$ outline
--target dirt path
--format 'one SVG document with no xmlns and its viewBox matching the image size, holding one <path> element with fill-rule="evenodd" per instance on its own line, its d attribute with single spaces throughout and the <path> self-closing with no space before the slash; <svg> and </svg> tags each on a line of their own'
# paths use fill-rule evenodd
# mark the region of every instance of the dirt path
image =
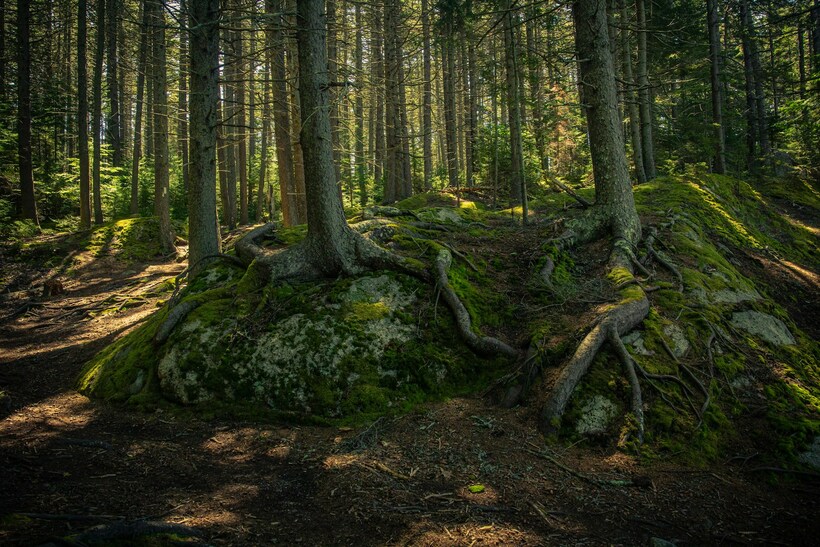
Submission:
<svg viewBox="0 0 820 547">
<path fill-rule="evenodd" d="M 145 519 L 182 524 L 201 530 L 207 543 L 217 545 L 281 544 L 324 545 L 641 545 L 654 536 L 685 545 L 749 543 L 814 544 L 820 532 L 818 483 L 757 473 L 754 454 L 740 453 L 728 463 L 704 469 L 691 469 L 656 460 L 648 466 L 620 453 L 585 445 L 545 452 L 530 408 L 500 409 L 476 398 L 428 405 L 405 417 L 381 420 L 363 430 L 185 419 L 165 413 L 138 414 L 84 398 L 71 389 L 82 362 L 154 311 L 158 297 L 150 285 L 177 274 L 183 265 L 168 262 L 134 266 L 125 271 L 114 263 L 89 266 L 62 295 L 0 327 L 0 388 L 9 394 L 7 409 L 0 408 L 0 545 L 34 545 L 119 519 Z M 639 486 L 615 486 L 604 481 L 633 478 Z M 481 484 L 484 492 L 472 493 L 468 487 Z M 33 517 L 8 517 L 13 513 L 38 514 Z"/>
</svg>

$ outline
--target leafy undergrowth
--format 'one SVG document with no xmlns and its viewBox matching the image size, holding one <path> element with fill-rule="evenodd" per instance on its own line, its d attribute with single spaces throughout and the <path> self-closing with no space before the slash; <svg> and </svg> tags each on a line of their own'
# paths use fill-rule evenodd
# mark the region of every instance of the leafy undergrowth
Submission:
<svg viewBox="0 0 820 547">
<path fill-rule="evenodd" d="M 653 307 L 642 327 L 624 338 L 630 351 L 651 379 L 642 378 L 647 427 L 645 444 L 635 445 L 629 413 L 629 387 L 617 358 L 601 353 L 574 396 L 560 434 L 568 442 L 586 441 L 611 445 L 649 457 L 678 457 L 694 463 L 713 461 L 748 447 L 793 463 L 820 432 L 820 351 L 816 342 L 802 332 L 769 289 L 742 274 L 733 249 L 745 249 L 776 261 L 787 261 L 817 272 L 817 241 L 809 224 L 772 212 L 772 193 L 728 177 L 692 174 L 659 179 L 634 189 L 645 227 L 658 229 L 654 248 L 679 269 L 682 282 L 656 262 L 646 261 L 653 275 L 643 280 Z M 449 312 L 438 300 L 435 288 L 389 271 L 320 283 L 268 286 L 234 266 L 215 263 L 184 289 L 181 302 L 197 300 L 202 304 L 182 321 L 165 344 L 152 342 L 165 309 L 88 362 L 78 383 L 82 393 L 143 408 L 172 407 L 207 416 L 212 414 L 334 423 L 358 423 L 380 415 L 405 412 L 422 402 L 478 392 L 521 365 L 476 357 L 460 343 Z M 428 261 L 443 244 L 457 251 L 449 280 L 471 314 L 474 330 L 500 337 L 522 348 L 536 343 L 542 375 L 525 400 L 537 414 L 538 401 L 550 387 L 550 380 L 615 291 L 601 276 L 608 246 L 604 241 L 570 252 L 558 252 L 548 242 L 575 213 L 571 199 L 561 194 L 538 195 L 532 206 L 541 222 L 526 231 L 512 220 L 516 211 L 491 209 L 479 201 L 430 192 L 396 204 L 399 210 L 413 210 L 415 215 L 381 217 L 378 210 L 360 211 L 351 221 L 371 222 L 366 236 L 406 256 Z M 794 182 L 777 186 L 777 197 L 813 209 L 818 199 L 812 187 Z M 534 278 L 547 254 L 556 262 L 551 292 Z M 278 231 L 278 245 L 292 244 L 304 237 L 304 226 Z M 506 387 L 501 381 L 495 390 L 502 397 Z"/>
</svg>

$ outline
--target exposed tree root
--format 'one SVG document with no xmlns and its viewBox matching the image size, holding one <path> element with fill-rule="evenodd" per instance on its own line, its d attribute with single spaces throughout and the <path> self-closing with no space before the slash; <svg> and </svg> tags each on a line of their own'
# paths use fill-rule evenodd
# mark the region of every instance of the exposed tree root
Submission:
<svg viewBox="0 0 820 547">
<path fill-rule="evenodd" d="M 510 346 L 496 338 L 476 335 L 472 330 L 470 314 L 456 294 L 449 282 L 447 274 L 452 262 L 452 254 L 446 249 L 441 249 L 436 257 L 434 266 L 436 274 L 437 286 L 445 301 L 455 317 L 457 327 L 462 338 L 471 349 L 479 354 L 490 355 L 500 354 L 513 358 L 518 357 L 518 352 Z"/>
<path fill-rule="evenodd" d="M 638 436 L 642 439 L 643 429 L 643 420 L 640 388 L 632 360 L 620 340 L 620 336 L 632 330 L 642 322 L 649 310 L 649 302 L 640 284 L 628 282 L 633 279 L 632 270 L 631 248 L 626 240 L 618 239 L 614 244 L 609 266 L 610 270 L 608 277 L 620 286 L 621 301 L 603 312 L 594 323 L 593 327 L 580 343 L 571 359 L 560 373 L 543 408 L 539 425 L 542 431 L 548 434 L 555 433 L 560 426 L 560 422 L 571 396 L 577 385 L 588 370 L 594 358 L 607 342 L 612 343 L 627 370 L 633 394 L 633 410 L 638 428 Z M 587 235 L 596 231 L 596 226 L 587 227 Z"/>
<path fill-rule="evenodd" d="M 679 285 L 678 291 L 683 293 L 683 277 L 679 269 L 661 253 L 655 250 L 653 245 L 657 235 L 657 230 L 653 227 L 648 230 L 648 234 L 644 242 L 649 257 L 655 260 L 675 276 Z"/>
<path fill-rule="evenodd" d="M 608 335 L 609 340 L 627 371 L 627 376 L 631 387 L 632 395 L 632 410 L 636 421 L 637 437 L 639 443 L 643 443 L 644 431 L 644 420 L 641 387 L 635 370 L 634 361 L 622 341 L 619 334 L 614 328 L 610 328 Z"/>
</svg>

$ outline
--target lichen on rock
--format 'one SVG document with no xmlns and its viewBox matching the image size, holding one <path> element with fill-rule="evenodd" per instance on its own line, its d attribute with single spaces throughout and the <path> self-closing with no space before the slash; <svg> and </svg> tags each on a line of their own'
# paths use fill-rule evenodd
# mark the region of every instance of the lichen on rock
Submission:
<svg viewBox="0 0 820 547">
<path fill-rule="evenodd" d="M 745 331 L 754 336 L 758 336 L 771 345 L 778 346 L 795 345 L 796 341 L 786 325 L 779 319 L 768 314 L 752 310 L 733 313 L 731 321 L 732 325 Z"/>
</svg>

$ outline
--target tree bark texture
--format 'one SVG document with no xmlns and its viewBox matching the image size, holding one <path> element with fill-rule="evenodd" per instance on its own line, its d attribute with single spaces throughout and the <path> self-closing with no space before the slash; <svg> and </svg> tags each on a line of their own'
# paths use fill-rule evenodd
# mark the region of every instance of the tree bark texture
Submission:
<svg viewBox="0 0 820 547">
<path fill-rule="evenodd" d="M 194 265 L 200 263 L 204 257 L 217 254 L 222 250 L 217 213 L 216 186 L 216 135 L 218 103 L 219 47 L 219 0 L 195 0 L 190 3 L 190 86 L 191 90 L 189 137 L 191 160 L 189 175 L 188 201 L 189 221 L 189 264 Z"/>
</svg>

